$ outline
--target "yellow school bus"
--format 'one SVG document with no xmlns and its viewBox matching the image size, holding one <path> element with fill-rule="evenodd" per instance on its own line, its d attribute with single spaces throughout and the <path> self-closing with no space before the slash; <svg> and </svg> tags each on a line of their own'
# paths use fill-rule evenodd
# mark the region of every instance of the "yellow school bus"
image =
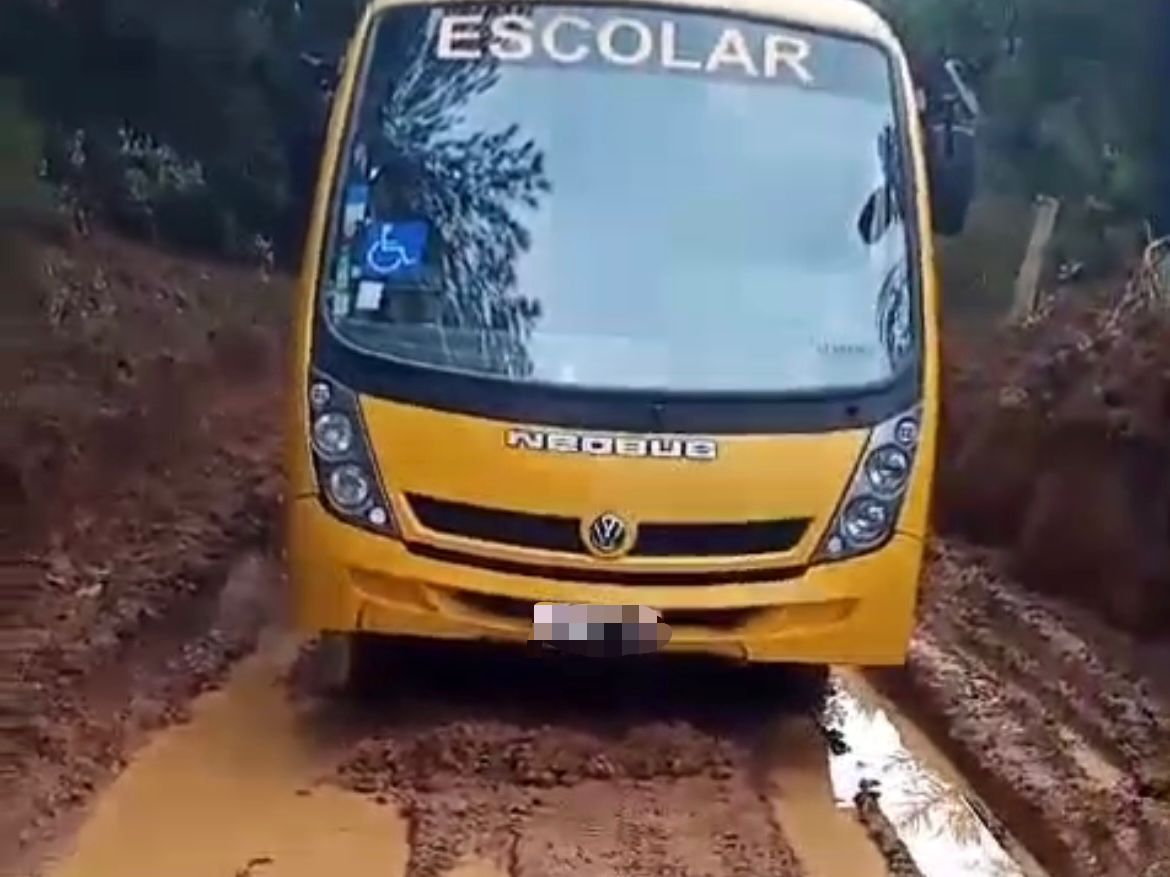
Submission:
<svg viewBox="0 0 1170 877">
<path fill-rule="evenodd" d="M 288 561 L 298 624 L 342 646 L 355 674 L 385 637 L 531 642 L 536 606 L 646 607 L 669 636 L 658 639 L 665 652 L 697 652 L 753 662 L 883 665 L 903 662 L 913 625 L 934 468 L 939 396 L 938 307 L 931 234 L 961 228 L 971 173 L 961 124 L 926 120 L 921 91 L 898 40 L 877 13 L 855 0 L 621 0 L 584 4 L 425 3 L 373 0 L 360 20 L 340 72 L 299 291 L 288 429 Z"/>
</svg>

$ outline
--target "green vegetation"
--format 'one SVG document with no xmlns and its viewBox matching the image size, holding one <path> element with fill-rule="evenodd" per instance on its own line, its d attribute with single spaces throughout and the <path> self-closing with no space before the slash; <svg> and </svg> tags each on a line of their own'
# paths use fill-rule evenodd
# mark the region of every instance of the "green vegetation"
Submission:
<svg viewBox="0 0 1170 877">
<path fill-rule="evenodd" d="M 967 233 L 959 240 L 941 244 L 942 270 L 949 309 L 970 314 L 1003 312 L 1028 234 L 1034 195 L 1059 197 L 1064 207 L 1050 254 L 1051 262 L 1081 262 L 1086 278 L 1110 276 L 1143 244 L 1148 227 L 1156 233 L 1170 232 L 1170 117 L 1153 109 L 1164 103 L 1163 85 L 1170 70 L 1170 57 L 1162 38 L 1170 26 L 1170 6 L 1161 0 L 1126 0 L 1118 4 L 1094 0 L 870 0 L 895 23 L 917 59 L 941 55 L 960 59 L 982 103 L 980 194 Z"/>
<path fill-rule="evenodd" d="M 1161 0 L 1129 0 L 1113 4 L 1092 0 L 874 0 L 890 15 L 914 51 L 925 56 L 937 52 L 960 58 L 969 71 L 987 111 L 986 128 L 990 184 L 1075 199 L 1091 199 L 1127 216 L 1151 216 L 1157 211 L 1155 179 L 1160 174 L 1161 114 L 1150 111 L 1159 104 L 1165 13 Z"/>
<path fill-rule="evenodd" d="M 26 257 L 26 234 L 51 228 L 54 220 L 49 189 L 40 179 L 40 166 L 45 145 L 42 128 L 27 112 L 18 83 L 10 79 L 0 79 L 0 275 L 4 281 L 0 294 L 0 312 L 6 325 L 15 313 L 28 307 L 30 297 L 35 308 L 36 287 L 35 270 Z"/>
<path fill-rule="evenodd" d="M 0 7 L 0 74 L 21 80 L 28 105 L 46 132 L 45 154 L 49 175 L 94 217 L 138 236 L 230 255 L 246 255 L 269 244 L 294 259 L 314 180 L 316 157 L 328 99 L 313 69 L 300 60 L 303 53 L 320 51 L 337 58 L 361 4 L 353 0 L 211 0 L 197 3 L 172 0 L 7 0 Z"/>
<path fill-rule="evenodd" d="M 46 196 L 45 188 L 39 180 L 39 170 L 44 148 L 43 132 L 38 123 L 27 114 L 18 83 L 10 79 L 0 79 L 0 223 L 6 223 L 44 204 Z"/>
</svg>

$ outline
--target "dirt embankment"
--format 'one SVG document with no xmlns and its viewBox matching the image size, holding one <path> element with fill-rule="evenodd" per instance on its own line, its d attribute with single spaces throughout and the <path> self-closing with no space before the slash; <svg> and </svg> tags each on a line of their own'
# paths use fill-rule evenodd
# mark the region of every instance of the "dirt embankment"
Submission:
<svg viewBox="0 0 1170 877">
<path fill-rule="evenodd" d="M 279 334 L 285 307 L 285 287 L 264 283 L 251 271 L 198 266 L 106 238 L 54 246 L 28 241 L 18 282 L 6 288 L 0 395 L 0 728 L 0 866 L 37 838 L 116 770 L 141 732 L 181 717 L 187 699 L 216 679 L 232 658 L 247 648 L 265 611 L 245 585 L 220 592 L 242 550 L 267 545 L 278 499 Z M 237 582 L 250 579 L 246 569 L 234 575 Z"/>
<path fill-rule="evenodd" d="M 1012 574 L 1030 588 L 1076 600 L 1123 629 L 1143 636 L 1170 632 L 1170 313 L 1156 308 L 1127 308 L 1107 299 L 1061 303 L 1032 324 L 984 338 L 948 336 L 943 453 L 940 457 L 938 519 L 943 532 L 1009 551 Z"/>
<path fill-rule="evenodd" d="M 928 566 L 918 628 L 906 671 L 877 674 L 881 684 L 938 739 L 996 812 L 1054 874 L 1070 877 L 1153 877 L 1170 869 L 1170 312 L 1151 301 L 1104 293 L 1058 303 L 1027 325 L 976 338 L 966 328 L 947 337 L 944 436 L 939 462 L 937 518 L 945 537 Z"/>
</svg>

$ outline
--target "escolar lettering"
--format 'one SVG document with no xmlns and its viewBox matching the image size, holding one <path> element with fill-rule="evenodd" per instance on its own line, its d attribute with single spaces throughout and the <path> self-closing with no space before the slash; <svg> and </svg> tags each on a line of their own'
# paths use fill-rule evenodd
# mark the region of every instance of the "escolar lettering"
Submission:
<svg viewBox="0 0 1170 877">
<path fill-rule="evenodd" d="M 571 13 L 556 14 L 541 22 L 523 14 L 494 15 L 488 27 L 488 41 L 483 39 L 485 17 L 484 13 L 443 15 L 440 21 L 436 49 L 437 57 L 446 60 L 477 60 L 486 52 L 501 61 L 549 60 L 565 66 L 596 60 L 622 67 L 656 66 L 667 70 L 734 74 L 755 78 L 795 77 L 801 84 L 812 85 L 814 78 L 807 65 L 811 47 L 807 41 L 787 33 L 769 32 L 751 42 L 739 28 L 726 26 L 704 54 L 688 57 L 680 52 L 677 22 L 667 20 L 651 24 L 631 16 L 614 17 L 595 22 Z"/>
</svg>

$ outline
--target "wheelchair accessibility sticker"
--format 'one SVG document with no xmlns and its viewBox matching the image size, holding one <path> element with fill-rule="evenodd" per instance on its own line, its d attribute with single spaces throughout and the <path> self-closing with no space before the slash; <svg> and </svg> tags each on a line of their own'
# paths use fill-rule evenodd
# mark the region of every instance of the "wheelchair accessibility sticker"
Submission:
<svg viewBox="0 0 1170 877">
<path fill-rule="evenodd" d="M 368 228 L 364 245 L 363 276 L 397 280 L 417 279 L 425 269 L 424 259 L 428 233 L 428 223 L 419 221 L 374 223 Z"/>
</svg>

